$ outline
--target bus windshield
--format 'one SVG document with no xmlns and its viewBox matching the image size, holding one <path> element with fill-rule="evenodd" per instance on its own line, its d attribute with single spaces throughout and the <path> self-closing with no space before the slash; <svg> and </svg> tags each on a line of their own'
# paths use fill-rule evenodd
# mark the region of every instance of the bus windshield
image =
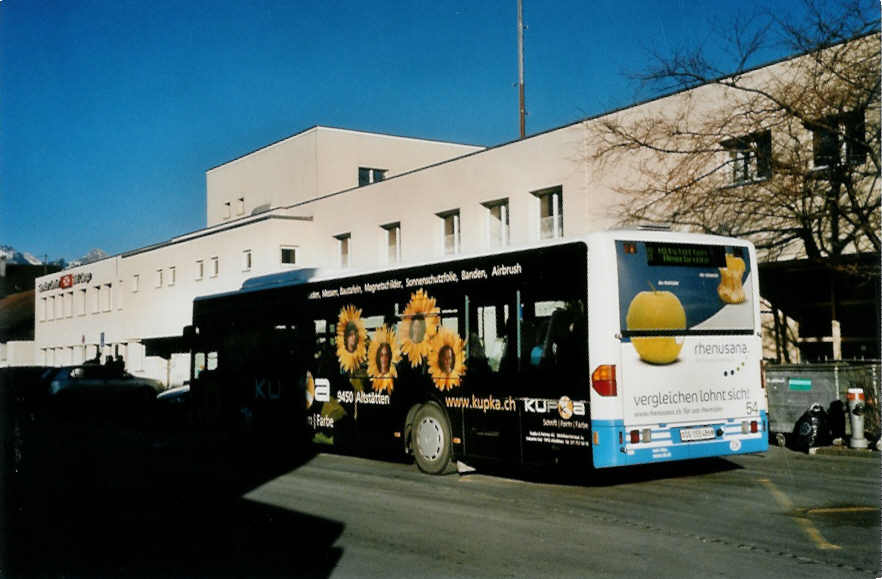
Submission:
<svg viewBox="0 0 882 579">
<path fill-rule="evenodd" d="M 751 333 L 754 329 L 754 310 L 752 286 L 755 278 L 747 247 L 734 246 L 618 240 L 616 245 L 619 285 L 620 324 L 623 336 Z"/>
</svg>

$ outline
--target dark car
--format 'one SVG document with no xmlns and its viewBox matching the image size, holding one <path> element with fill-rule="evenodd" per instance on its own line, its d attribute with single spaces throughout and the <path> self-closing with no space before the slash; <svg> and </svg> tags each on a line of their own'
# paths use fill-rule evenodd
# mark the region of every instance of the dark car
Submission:
<svg viewBox="0 0 882 579">
<path fill-rule="evenodd" d="M 120 399 L 133 396 L 143 395 L 147 398 L 154 398 L 161 390 L 161 384 L 157 381 L 150 379 L 136 377 L 124 371 L 112 366 L 92 365 L 86 365 L 52 368 L 46 370 L 42 377 L 42 381 L 49 386 L 47 393 L 50 397 L 71 395 L 104 399 L 111 398 Z"/>
<path fill-rule="evenodd" d="M 162 389 L 160 383 L 154 380 L 136 377 L 112 366 L 85 365 L 46 369 L 32 395 L 31 430 L 33 435 L 30 456 L 39 465 L 37 472 L 58 480 L 88 486 L 114 485 L 142 477 L 153 445 L 157 393 Z"/>
<path fill-rule="evenodd" d="M 159 427 L 169 431 L 177 431 L 186 429 L 192 426 L 193 422 L 191 393 L 189 383 L 184 385 L 167 389 L 159 393 L 156 398 L 157 404 L 156 414 Z"/>
</svg>

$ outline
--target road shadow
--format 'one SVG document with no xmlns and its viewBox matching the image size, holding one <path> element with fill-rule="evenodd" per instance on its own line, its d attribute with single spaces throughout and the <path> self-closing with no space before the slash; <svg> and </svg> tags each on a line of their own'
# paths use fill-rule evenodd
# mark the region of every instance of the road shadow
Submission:
<svg viewBox="0 0 882 579">
<path fill-rule="evenodd" d="M 609 469 L 596 469 L 589 466 L 556 464 L 528 466 L 513 466 L 489 463 L 481 463 L 470 465 L 476 468 L 476 473 L 517 479 L 537 483 L 576 486 L 603 487 L 656 480 L 680 478 L 700 476 L 742 469 L 740 465 L 725 459 L 714 457 L 672 462 L 620 467 Z"/>
<path fill-rule="evenodd" d="M 333 546 L 344 528 L 340 523 L 239 498 L 182 505 L 156 505 L 153 501 L 138 502 L 131 497 L 96 498 L 78 494 L 65 494 L 63 506 L 56 504 L 44 524 L 19 526 L 11 549 L 10 576 L 68 577 L 72 576 L 95 577 L 147 576 L 154 577 L 267 577 L 272 576 L 329 577 L 343 551 Z"/>
<path fill-rule="evenodd" d="M 17 480 L 7 503 L 12 512 L 6 521 L 6 557 L 1 575 L 13 577 L 109 577 L 132 576 L 163 577 L 266 577 L 270 576 L 329 577 L 343 553 L 334 545 L 344 529 L 343 523 L 264 504 L 243 497 L 248 491 L 300 467 L 314 456 L 307 451 L 286 454 L 271 446 L 179 433 L 173 438 L 155 439 L 147 452 L 127 445 L 122 451 L 112 440 L 100 446 L 92 440 L 86 453 L 70 457 L 69 446 L 56 452 L 44 448 L 44 456 Z"/>
<path fill-rule="evenodd" d="M 335 545 L 344 528 L 343 523 L 252 501 L 244 497 L 250 490 L 296 469 L 313 458 L 314 453 L 297 421 L 262 423 L 245 430 L 199 427 L 189 412 L 107 389 L 86 390 L 79 398 L 50 397 L 41 366 L 0 370 L 0 577 L 158 577 L 277 576 L 328 577 L 343 554 Z"/>
</svg>

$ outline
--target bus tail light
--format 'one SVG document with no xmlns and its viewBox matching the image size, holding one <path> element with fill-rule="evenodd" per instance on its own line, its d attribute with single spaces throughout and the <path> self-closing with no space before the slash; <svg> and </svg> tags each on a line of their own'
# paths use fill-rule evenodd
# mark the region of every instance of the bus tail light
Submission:
<svg viewBox="0 0 882 579">
<path fill-rule="evenodd" d="M 591 379 L 593 389 L 600 395 L 610 397 L 617 395 L 617 386 L 615 372 L 615 365 L 600 365 L 593 371 Z"/>
<path fill-rule="evenodd" d="M 629 439 L 631 444 L 636 444 L 641 442 L 648 443 L 652 441 L 651 428 L 645 428 L 641 430 L 634 429 L 629 432 Z"/>
<path fill-rule="evenodd" d="M 744 420 L 742 423 L 742 434 L 753 433 L 758 433 L 758 422 L 754 420 L 749 422 Z"/>
</svg>

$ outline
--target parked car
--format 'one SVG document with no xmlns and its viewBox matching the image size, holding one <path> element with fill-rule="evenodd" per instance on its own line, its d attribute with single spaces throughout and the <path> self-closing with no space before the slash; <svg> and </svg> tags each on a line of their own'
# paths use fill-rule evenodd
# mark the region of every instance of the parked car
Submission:
<svg viewBox="0 0 882 579">
<path fill-rule="evenodd" d="M 87 364 L 46 369 L 34 394 L 32 436 L 31 455 L 39 464 L 36 470 L 42 476 L 82 488 L 98 488 L 102 486 L 118 486 L 143 478 L 153 445 L 157 393 L 162 389 L 158 381 L 133 376 L 118 367 Z"/>
<path fill-rule="evenodd" d="M 190 387 L 188 383 L 184 385 L 167 389 L 159 393 L 156 398 L 157 404 L 156 414 L 159 427 L 174 431 L 189 428 L 192 424 L 192 405 Z"/>
</svg>

